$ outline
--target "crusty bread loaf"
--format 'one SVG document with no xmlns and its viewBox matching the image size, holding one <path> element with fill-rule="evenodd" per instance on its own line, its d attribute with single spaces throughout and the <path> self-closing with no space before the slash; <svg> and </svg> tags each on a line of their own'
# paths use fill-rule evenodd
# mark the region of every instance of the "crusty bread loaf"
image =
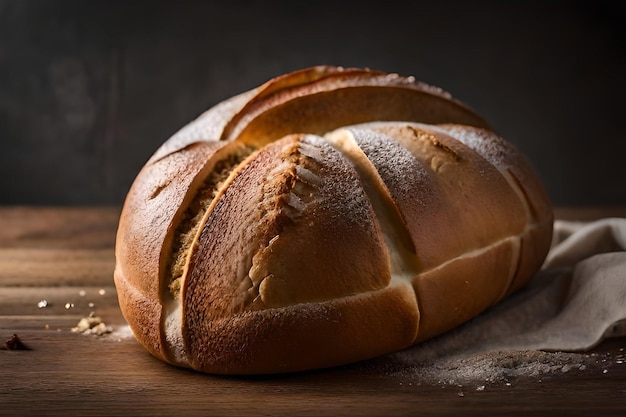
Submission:
<svg viewBox="0 0 626 417">
<path fill-rule="evenodd" d="M 553 218 L 550 202 L 537 177 L 519 152 L 489 129 L 485 121 L 441 90 L 395 74 L 322 66 L 281 76 L 258 88 L 218 104 L 173 136 L 151 157 L 131 187 L 122 210 L 117 237 L 115 278 L 121 309 L 137 338 L 155 356 L 170 363 L 210 373 L 233 374 L 279 373 L 327 367 L 367 359 L 404 348 L 459 326 L 524 285 L 539 268 L 550 246 Z"/>
</svg>

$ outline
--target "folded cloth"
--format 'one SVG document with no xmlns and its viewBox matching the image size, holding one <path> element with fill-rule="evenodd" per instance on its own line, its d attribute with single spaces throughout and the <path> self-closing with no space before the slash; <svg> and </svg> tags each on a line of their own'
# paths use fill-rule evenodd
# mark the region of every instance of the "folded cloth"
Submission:
<svg viewBox="0 0 626 417">
<path fill-rule="evenodd" d="M 626 218 L 608 218 L 588 223 L 560 221 L 555 221 L 553 244 L 542 268 L 528 285 L 518 292 L 464 325 L 441 336 L 393 355 L 395 360 L 402 363 L 421 363 L 444 357 L 474 355 L 493 351 L 528 350 L 575 352 L 585 351 L 595 346 L 607 337 L 626 336 Z"/>
</svg>

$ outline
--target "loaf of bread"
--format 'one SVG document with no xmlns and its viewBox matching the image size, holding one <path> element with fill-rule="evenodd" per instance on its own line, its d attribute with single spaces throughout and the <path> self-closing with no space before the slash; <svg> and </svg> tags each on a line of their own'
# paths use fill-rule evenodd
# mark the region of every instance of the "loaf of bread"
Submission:
<svg viewBox="0 0 626 417">
<path fill-rule="evenodd" d="M 284 75 L 214 106 L 163 144 L 147 162 L 132 185 L 122 209 L 116 243 L 115 282 L 122 311 L 139 342 L 153 355 L 172 364 L 215 374 L 258 374 L 291 372 L 346 364 L 400 350 L 449 330 L 469 320 L 523 286 L 541 266 L 551 241 L 553 218 L 550 202 L 537 176 L 519 151 L 494 133 L 483 119 L 444 91 L 406 77 L 369 70 L 319 66 Z"/>
</svg>

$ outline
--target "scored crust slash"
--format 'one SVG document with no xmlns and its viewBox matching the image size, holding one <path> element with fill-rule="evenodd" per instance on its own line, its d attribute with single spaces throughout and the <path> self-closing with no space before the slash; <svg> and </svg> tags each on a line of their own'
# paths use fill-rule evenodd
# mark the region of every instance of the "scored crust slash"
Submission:
<svg viewBox="0 0 626 417">
<path fill-rule="evenodd" d="M 125 200 L 117 233 L 115 278 L 121 309 L 139 342 L 153 355 L 172 364 L 210 373 L 251 374 L 293 372 L 346 364 L 400 350 L 460 325 L 522 287 L 542 265 L 551 241 L 553 212 L 544 188 L 521 153 L 495 133 L 480 116 L 442 90 L 407 77 L 370 70 L 319 66 L 280 76 L 259 87 L 217 104 L 166 141 L 140 171 Z"/>
</svg>

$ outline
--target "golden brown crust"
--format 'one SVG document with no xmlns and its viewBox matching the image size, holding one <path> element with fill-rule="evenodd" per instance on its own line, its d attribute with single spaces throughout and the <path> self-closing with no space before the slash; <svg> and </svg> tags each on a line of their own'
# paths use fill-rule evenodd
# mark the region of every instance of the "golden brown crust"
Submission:
<svg viewBox="0 0 626 417">
<path fill-rule="evenodd" d="M 533 275 L 540 267 L 549 249 L 551 240 L 554 217 L 550 201 L 545 189 L 532 168 L 523 156 L 517 149 L 493 132 L 466 126 L 444 125 L 438 127 L 477 152 L 502 172 L 503 176 L 509 181 L 512 189 L 516 191 L 526 213 L 526 229 L 524 234 L 521 238 L 521 254 L 516 274 L 503 297 L 508 296 L 519 289 L 530 280 Z"/>
<path fill-rule="evenodd" d="M 356 142 L 371 161 L 387 186 L 392 199 L 397 204 L 417 252 L 421 269 L 426 270 L 470 251 L 484 247 L 498 240 L 520 233 L 526 225 L 523 210 L 516 195 L 497 169 L 474 151 L 451 137 L 424 125 L 393 122 L 369 124 L 351 129 Z M 501 213 L 509 213 L 506 217 Z"/>
<path fill-rule="evenodd" d="M 421 314 L 420 324 L 417 342 L 425 340 L 449 330 L 474 317 L 496 303 L 507 288 L 509 280 L 513 273 L 517 255 L 518 243 L 515 238 L 510 238 L 495 243 L 482 250 L 462 256 L 453 258 L 448 262 L 419 274 L 412 281 L 417 296 Z"/>
<path fill-rule="evenodd" d="M 160 299 L 156 297 L 151 297 L 138 289 L 134 282 L 129 282 L 119 266 L 115 268 L 114 275 L 114 280 L 118 296 L 121 311 L 129 324 L 139 342 L 153 355 L 161 360 L 168 361 L 168 356 L 164 349 L 162 341 L 161 318 L 162 320 L 162 307 Z"/>
<path fill-rule="evenodd" d="M 316 303 L 298 304 L 293 306 L 245 312 L 208 320 L 196 308 L 189 312 L 188 320 L 198 320 L 193 330 L 186 334 L 191 360 L 190 366 L 203 372 L 225 374 L 260 374 L 290 372 L 334 366 L 371 358 L 410 346 L 415 339 L 419 316 L 415 301 L 415 295 L 409 285 L 391 285 L 384 289 Z"/>
<path fill-rule="evenodd" d="M 193 193 L 193 189 L 199 187 L 202 179 L 199 175 L 203 171 L 211 168 L 212 157 L 228 144 L 224 142 L 196 143 L 146 165 L 139 174 L 127 196 L 121 213 L 116 242 L 116 268 L 115 279 L 118 290 L 121 308 L 133 330 L 142 343 L 150 346 L 149 351 L 162 358 L 168 355 L 162 344 L 160 324 L 162 317 L 161 305 L 164 300 L 164 288 L 168 285 L 162 278 L 168 254 L 172 246 L 171 236 Z"/>
<path fill-rule="evenodd" d="M 213 373 L 264 373 L 287 372 L 332 366 L 382 355 L 444 332 L 470 319 L 526 283 L 543 262 L 551 238 L 552 214 L 550 203 L 540 182 L 520 153 L 490 130 L 483 120 L 444 91 L 399 75 L 366 70 L 318 66 L 282 76 L 216 105 L 180 131 L 158 149 L 138 175 L 126 199 L 118 229 L 115 278 L 121 309 L 140 342 L 155 356 L 171 363 Z M 241 151 L 245 144 L 258 148 L 257 152 Z"/>
</svg>

